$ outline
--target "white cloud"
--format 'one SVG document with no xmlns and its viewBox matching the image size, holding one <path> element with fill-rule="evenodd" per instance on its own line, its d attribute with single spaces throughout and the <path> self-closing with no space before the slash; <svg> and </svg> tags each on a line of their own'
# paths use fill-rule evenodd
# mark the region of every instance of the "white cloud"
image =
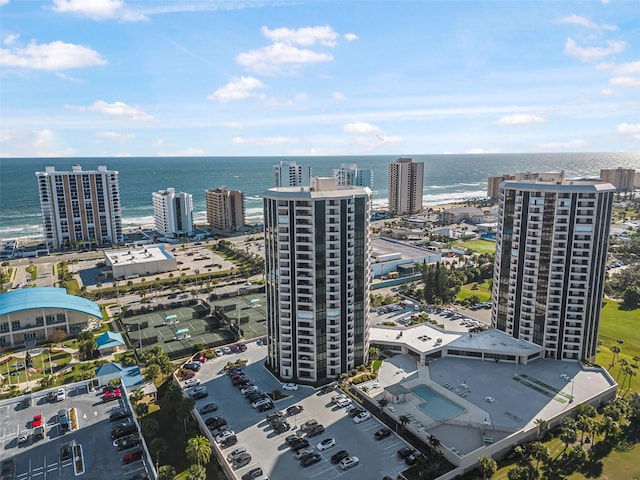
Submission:
<svg viewBox="0 0 640 480">
<path fill-rule="evenodd" d="M 634 138 L 640 140 L 640 123 L 634 124 L 623 123 L 616 126 L 616 131 L 621 134 L 630 135 Z"/>
<path fill-rule="evenodd" d="M 32 150 L 27 155 L 33 155 L 39 157 L 46 157 L 69 156 L 74 154 L 76 150 L 69 148 L 60 150 L 58 146 L 58 141 L 55 133 L 49 129 L 44 129 L 36 131 L 30 146 Z"/>
<path fill-rule="evenodd" d="M 531 114 L 516 114 L 500 118 L 497 122 L 498 125 L 504 125 L 508 126 L 519 125 L 526 125 L 542 123 L 546 122 L 546 120 L 539 116 Z"/>
<path fill-rule="evenodd" d="M 574 57 L 583 62 L 592 62 L 614 54 L 620 53 L 625 50 L 626 44 L 624 41 L 612 40 L 607 41 L 607 47 L 579 47 L 572 38 L 568 38 L 565 46 L 564 53 Z"/>
<path fill-rule="evenodd" d="M 497 148 L 491 148 L 487 149 L 481 148 L 472 148 L 465 150 L 464 154 L 494 154 L 501 153 L 501 150 Z"/>
<path fill-rule="evenodd" d="M 155 147 L 159 147 L 164 146 L 165 142 L 166 141 L 162 138 L 160 138 L 152 143 L 152 146 Z"/>
<path fill-rule="evenodd" d="M 2 6 L 8 4 L 10 0 L 0 0 L 0 6 Z"/>
<path fill-rule="evenodd" d="M 538 144 L 538 148 L 548 150 L 552 150 L 557 149 L 555 150 L 578 149 L 583 148 L 587 146 L 586 142 L 582 140 L 572 140 L 574 141 L 562 142 L 553 142 Z"/>
<path fill-rule="evenodd" d="M 618 96 L 619 94 L 615 91 L 612 89 L 608 88 L 604 88 L 601 90 L 601 94 L 607 96 Z"/>
<path fill-rule="evenodd" d="M 349 41 L 353 41 L 359 39 L 359 38 L 356 34 L 352 33 L 346 33 L 348 34 L 344 34 L 344 36 L 345 40 Z"/>
<path fill-rule="evenodd" d="M 59 41 L 55 41 L 47 44 L 39 44 L 33 41 L 26 48 L 0 49 L 0 65 L 7 67 L 15 67 L 40 70 L 47 70 L 52 71 L 82 68 L 108 64 L 105 60 L 101 58 L 99 53 L 82 45 L 70 44 Z"/>
<path fill-rule="evenodd" d="M 280 42 L 266 47 L 239 54 L 236 57 L 236 62 L 248 70 L 263 74 L 276 74 L 288 69 L 290 73 L 305 65 L 332 61 L 334 57 L 330 54 L 326 53 L 321 53 L 306 49 L 300 49 L 292 45 Z"/>
<path fill-rule="evenodd" d="M 337 44 L 338 35 L 330 26 L 318 26 L 314 27 L 305 27 L 298 29 L 279 28 L 271 30 L 267 27 L 262 27 L 261 30 L 264 35 L 275 43 L 283 43 L 293 45 L 311 46 L 317 44 L 332 47 Z"/>
<path fill-rule="evenodd" d="M 125 6 L 123 1 L 119 0 L 53 0 L 52 10 L 61 13 L 68 13 L 89 18 L 93 20 L 110 20 L 133 21 L 146 20 L 145 16 L 139 13 L 133 11 Z"/>
<path fill-rule="evenodd" d="M 360 134 L 365 133 L 380 133 L 380 129 L 373 125 L 363 122 L 354 122 L 343 125 L 342 130 L 346 133 L 356 133 Z"/>
<path fill-rule="evenodd" d="M 346 99 L 347 97 L 343 94 L 340 92 L 333 92 L 332 96 L 334 100 L 341 101 L 347 100 Z"/>
<path fill-rule="evenodd" d="M 298 102 L 303 102 L 309 100 L 310 96 L 306 93 L 304 92 L 300 92 L 296 94 L 295 93 L 294 100 Z"/>
<path fill-rule="evenodd" d="M 210 100 L 216 100 L 223 103 L 225 102 L 241 100 L 247 98 L 256 96 L 255 90 L 266 88 L 266 86 L 263 82 L 253 77 L 245 77 L 244 76 L 234 78 L 228 83 L 207 97 Z"/>
<path fill-rule="evenodd" d="M 625 75 L 637 73 L 640 73 L 640 61 L 633 61 L 635 62 L 630 62 L 618 64 L 610 63 L 601 63 L 596 66 L 596 70 L 611 70 L 612 73 L 616 75 Z"/>
<path fill-rule="evenodd" d="M 108 103 L 104 101 L 100 100 L 87 107 L 81 107 L 79 111 L 90 111 L 103 113 L 112 116 L 124 118 L 135 121 L 150 121 L 154 119 L 153 115 L 148 114 L 136 107 L 131 106 L 121 102 Z"/>
<path fill-rule="evenodd" d="M 2 43 L 8 46 L 13 44 L 19 37 L 19 35 L 17 34 L 11 34 L 5 36 Z"/>
<path fill-rule="evenodd" d="M 294 144 L 298 144 L 299 140 L 297 138 L 280 136 L 278 137 L 248 138 L 249 137 L 236 137 L 232 139 L 233 144 L 246 145 L 269 146 L 289 145 Z"/>
<path fill-rule="evenodd" d="M 96 137 L 102 139 L 112 140 L 121 143 L 134 139 L 135 135 L 131 133 L 126 133 L 126 134 L 110 131 L 101 131 L 96 133 Z"/>
<path fill-rule="evenodd" d="M 156 156 L 165 157 L 170 157 L 177 156 L 175 157 L 186 156 L 200 156 L 204 155 L 204 150 L 197 148 L 192 147 L 188 147 L 183 150 L 168 152 L 158 152 Z"/>
<path fill-rule="evenodd" d="M 598 30 L 602 30 L 615 31 L 618 27 L 614 25 L 602 24 L 598 24 L 592 21 L 585 17 L 574 14 L 557 19 L 557 23 L 569 24 L 583 26 L 589 28 Z"/>
<path fill-rule="evenodd" d="M 640 87 L 640 78 L 629 76 L 617 76 L 619 77 L 614 77 L 609 80 L 609 85 L 613 86 L 630 87 Z"/>
</svg>

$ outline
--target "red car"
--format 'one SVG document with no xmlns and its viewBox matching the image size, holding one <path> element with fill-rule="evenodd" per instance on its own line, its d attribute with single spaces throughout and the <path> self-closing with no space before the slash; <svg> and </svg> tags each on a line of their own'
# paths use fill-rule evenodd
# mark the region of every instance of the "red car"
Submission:
<svg viewBox="0 0 640 480">
<path fill-rule="evenodd" d="M 105 393 L 102 397 L 103 402 L 107 402 L 119 399 L 121 398 L 121 393 L 119 389 L 109 392 Z"/>
<path fill-rule="evenodd" d="M 42 426 L 43 422 L 43 418 L 42 414 L 38 414 L 34 416 L 32 420 L 32 428 L 36 428 L 37 427 Z"/>
<path fill-rule="evenodd" d="M 124 463 L 129 463 L 140 460 L 142 458 L 143 452 L 142 450 L 138 450 L 125 454 L 122 458 Z"/>
</svg>

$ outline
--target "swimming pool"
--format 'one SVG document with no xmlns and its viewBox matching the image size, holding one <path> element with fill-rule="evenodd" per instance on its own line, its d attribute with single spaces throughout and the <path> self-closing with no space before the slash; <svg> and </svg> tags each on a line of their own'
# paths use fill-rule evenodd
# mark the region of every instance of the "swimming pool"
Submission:
<svg viewBox="0 0 640 480">
<path fill-rule="evenodd" d="M 456 403 L 441 395 L 425 385 L 418 385 L 410 390 L 417 396 L 426 401 L 418 405 L 420 409 L 436 420 L 441 421 L 451 418 L 464 412 L 466 410 Z"/>
</svg>

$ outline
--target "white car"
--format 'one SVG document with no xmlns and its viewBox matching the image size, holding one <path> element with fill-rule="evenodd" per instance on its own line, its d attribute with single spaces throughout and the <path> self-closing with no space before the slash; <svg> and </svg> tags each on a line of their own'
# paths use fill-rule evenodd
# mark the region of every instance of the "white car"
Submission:
<svg viewBox="0 0 640 480">
<path fill-rule="evenodd" d="M 370 417 L 370 412 L 366 411 L 365 411 L 356 415 L 353 419 L 354 423 L 361 423 L 369 419 Z"/>
<path fill-rule="evenodd" d="M 56 397 L 57 401 L 61 401 L 65 400 L 66 396 L 66 392 L 64 388 L 58 388 L 56 395 Z"/>
<path fill-rule="evenodd" d="M 217 356 L 221 356 L 223 355 L 223 351 L 220 349 L 218 348 L 214 350 L 215 355 Z"/>
<path fill-rule="evenodd" d="M 260 399 L 253 403 L 252 402 L 252 407 L 255 409 L 267 404 L 272 403 L 270 399 Z"/>
<path fill-rule="evenodd" d="M 350 456 L 341 460 L 339 465 L 343 470 L 347 470 L 355 466 L 359 463 L 359 458 L 354 456 Z"/>
<path fill-rule="evenodd" d="M 19 433 L 18 440 L 18 444 L 23 443 L 27 441 L 29 439 L 30 433 L 29 431 L 23 431 Z"/>
<path fill-rule="evenodd" d="M 193 395 L 200 392 L 205 392 L 207 391 L 207 387 L 205 386 L 196 386 L 196 387 L 190 390 L 189 395 Z"/>
<path fill-rule="evenodd" d="M 338 394 L 331 397 L 331 402 L 335 404 L 337 404 L 340 400 L 344 399 L 348 399 L 348 397 L 346 395 L 342 394 Z"/>
<path fill-rule="evenodd" d="M 232 463 L 235 459 L 236 458 L 242 454 L 247 452 L 247 449 L 244 447 L 238 447 L 228 454 L 227 459 L 228 461 Z"/>
<path fill-rule="evenodd" d="M 223 353 L 226 354 L 231 354 L 232 352 L 230 348 L 231 347 L 226 346 L 222 348 Z"/>
<path fill-rule="evenodd" d="M 186 388 L 198 386 L 201 383 L 199 379 L 198 379 L 193 378 L 189 379 L 184 382 L 184 385 Z"/>
<path fill-rule="evenodd" d="M 226 438 L 230 436 L 235 435 L 235 432 L 232 430 L 226 430 L 217 435 L 215 438 L 216 443 L 219 443 Z"/>
<path fill-rule="evenodd" d="M 291 383 L 286 383 L 288 384 L 283 384 L 281 388 L 283 389 L 281 390 L 297 391 L 299 387 L 297 384 Z"/>
<path fill-rule="evenodd" d="M 320 451 L 323 451 L 335 446 L 336 442 L 334 438 L 327 438 L 317 444 L 316 448 Z"/>
<path fill-rule="evenodd" d="M 257 386 L 253 385 L 251 386 L 246 387 L 242 389 L 241 390 L 241 394 L 246 395 L 250 393 L 255 393 L 259 392 L 259 388 Z"/>
<path fill-rule="evenodd" d="M 335 403 L 339 408 L 343 408 L 347 407 L 351 405 L 351 401 L 349 398 L 345 397 L 340 399 Z"/>
</svg>

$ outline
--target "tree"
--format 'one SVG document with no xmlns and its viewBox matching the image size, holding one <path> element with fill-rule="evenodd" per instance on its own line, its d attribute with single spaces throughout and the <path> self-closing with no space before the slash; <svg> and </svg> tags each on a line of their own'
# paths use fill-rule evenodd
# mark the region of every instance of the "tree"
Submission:
<svg viewBox="0 0 640 480">
<path fill-rule="evenodd" d="M 580 445 L 584 445 L 584 437 L 585 433 L 591 432 L 593 427 L 593 423 L 590 418 L 584 415 L 580 415 L 577 420 L 576 425 L 577 429 L 580 430 L 581 434 L 580 441 Z"/>
<path fill-rule="evenodd" d="M 207 480 L 206 470 L 203 466 L 195 464 L 189 467 L 187 474 L 187 480 Z"/>
<path fill-rule="evenodd" d="M 491 478 L 495 474 L 497 470 L 497 462 L 490 457 L 484 456 L 480 458 L 479 457 L 478 468 L 484 480 Z"/>
<path fill-rule="evenodd" d="M 403 429 L 404 429 L 406 424 L 409 423 L 410 419 L 407 415 L 401 415 L 397 418 L 400 423 Z"/>
<path fill-rule="evenodd" d="M 156 364 L 151 364 L 145 368 L 145 371 L 144 376 L 145 380 L 150 382 L 154 382 L 156 378 L 160 375 L 161 371 L 160 367 Z"/>
<path fill-rule="evenodd" d="M 131 402 L 134 406 L 139 402 L 146 396 L 142 389 L 140 388 L 137 388 L 133 389 L 131 394 L 129 398 Z"/>
<path fill-rule="evenodd" d="M 163 403 L 165 403 L 168 408 L 175 413 L 180 404 L 183 397 L 183 393 L 181 388 L 175 382 L 171 382 L 162 398 Z"/>
<path fill-rule="evenodd" d="M 185 451 L 187 458 L 198 465 L 201 465 L 209 463 L 212 453 L 211 443 L 209 441 L 206 437 L 199 435 L 189 439 Z"/>
<path fill-rule="evenodd" d="M 54 329 L 54 330 L 49 336 L 48 340 L 51 342 L 49 347 L 49 351 L 51 352 L 54 346 L 55 346 L 63 342 L 67 337 L 67 335 L 65 331 L 61 329 Z"/>
<path fill-rule="evenodd" d="M 634 309 L 640 307 L 640 289 L 637 285 L 633 285 L 626 288 L 623 293 L 623 298 L 622 307 L 629 309 Z"/>
<path fill-rule="evenodd" d="M 565 445 L 564 450 L 566 450 L 570 443 L 574 443 L 577 439 L 577 433 L 575 427 L 565 426 L 561 426 L 559 438 L 563 441 Z"/>
<path fill-rule="evenodd" d="M 165 451 L 168 445 L 166 441 L 163 437 L 157 436 L 151 440 L 150 445 L 151 454 L 155 456 L 157 466 L 160 462 L 160 457 L 161 453 Z"/>
<path fill-rule="evenodd" d="M 613 354 L 612 360 L 608 368 L 612 368 L 616 363 L 618 358 L 618 354 L 621 352 L 621 348 L 616 345 L 613 345 L 609 347 L 611 351 Z"/>
<path fill-rule="evenodd" d="M 423 455 L 420 455 L 417 459 L 415 465 L 416 470 L 417 470 L 420 477 L 421 479 L 429 465 L 429 461 L 427 457 Z"/>
<path fill-rule="evenodd" d="M 542 418 L 537 418 L 534 423 L 536 424 L 537 428 L 537 435 L 538 439 L 539 439 L 543 438 L 546 433 L 548 432 L 549 428 L 549 422 L 546 420 Z"/>
<path fill-rule="evenodd" d="M 153 418 L 146 417 L 141 420 L 141 428 L 145 437 L 148 438 L 153 438 L 157 436 L 160 430 L 159 424 L 157 420 Z"/>
<path fill-rule="evenodd" d="M 50 387 L 55 383 L 55 379 L 53 375 L 45 375 L 38 382 L 42 389 L 46 389 Z"/>
<path fill-rule="evenodd" d="M 377 402 L 381 412 L 383 411 L 383 410 L 388 404 L 389 403 L 387 399 L 385 398 L 383 398 L 379 400 Z"/>
<path fill-rule="evenodd" d="M 534 473 L 533 466 L 529 464 L 525 465 L 520 465 L 516 466 L 510 470 L 508 472 L 507 476 L 509 480 L 529 480 L 533 478 Z"/>
<path fill-rule="evenodd" d="M 435 436 L 433 435 L 429 435 L 428 440 L 430 445 L 432 449 L 437 450 L 439 449 L 441 443 L 439 439 Z"/>
<path fill-rule="evenodd" d="M 159 467 L 158 472 L 158 480 L 174 480 L 176 476 L 176 472 L 174 467 L 170 465 L 163 465 Z"/>
<path fill-rule="evenodd" d="M 533 442 L 528 445 L 528 450 L 529 454 L 532 458 L 536 460 L 535 470 L 538 471 L 540 461 L 546 461 L 549 456 L 549 452 L 547 448 L 540 442 Z"/>
</svg>

